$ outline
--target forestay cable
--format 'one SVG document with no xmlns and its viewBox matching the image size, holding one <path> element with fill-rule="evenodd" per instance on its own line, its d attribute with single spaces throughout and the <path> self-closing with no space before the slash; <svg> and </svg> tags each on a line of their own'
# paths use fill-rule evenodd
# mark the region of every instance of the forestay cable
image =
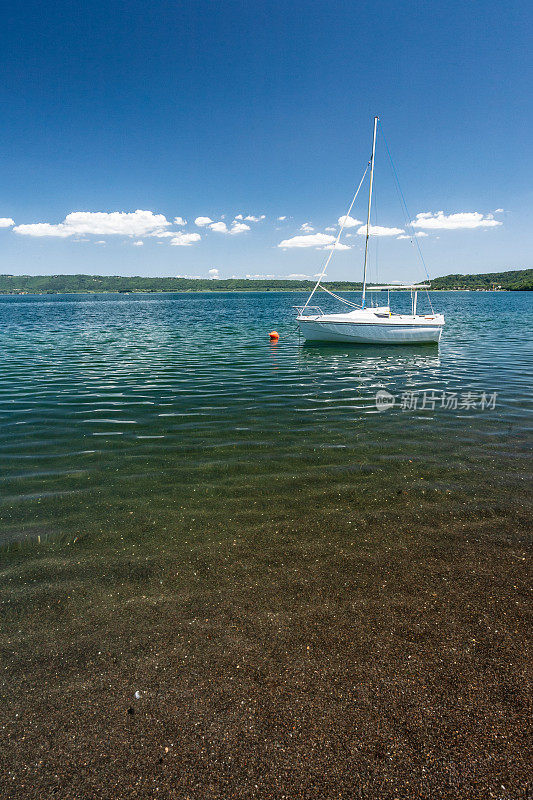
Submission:
<svg viewBox="0 0 533 800">
<path fill-rule="evenodd" d="M 335 241 L 327 258 L 321 273 L 318 278 L 317 282 L 305 304 L 301 312 L 302 316 L 319 286 L 326 272 L 327 268 L 341 236 L 346 223 L 362 185 L 370 166 L 370 161 L 367 166 L 347 212 L 343 219 L 343 221 Z M 338 298 L 349 305 L 353 305 L 342 298 Z M 331 294 L 325 287 L 320 287 L 324 290 Z"/>
</svg>

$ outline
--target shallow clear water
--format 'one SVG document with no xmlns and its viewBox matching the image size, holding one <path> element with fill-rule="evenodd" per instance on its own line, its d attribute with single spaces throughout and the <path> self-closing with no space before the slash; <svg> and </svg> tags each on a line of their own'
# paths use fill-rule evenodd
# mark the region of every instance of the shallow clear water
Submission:
<svg viewBox="0 0 533 800">
<path fill-rule="evenodd" d="M 304 345 L 298 338 L 291 306 L 303 298 L 293 293 L 0 297 L 0 565 L 1 651 L 0 796 L 40 797 L 380 797 L 515 798 L 526 794 L 529 698 L 527 641 L 531 586 L 527 557 L 531 524 L 530 477 L 531 294 L 439 293 L 433 298 L 448 320 L 440 346 L 386 348 Z M 380 413 L 376 406 L 377 391 L 388 391 L 396 404 Z M 268 343 L 272 327 L 281 333 L 277 345 Z"/>
<path fill-rule="evenodd" d="M 36 537 L 103 536 L 110 528 L 127 534 L 143 515 L 171 524 L 186 515 L 190 529 L 234 513 L 249 521 L 287 519 L 287 514 L 314 515 L 321 497 L 335 485 L 353 482 L 379 502 L 380 486 L 410 480 L 402 465 L 417 463 L 431 484 L 491 490 L 491 483 L 512 468 L 513 458 L 525 453 L 530 422 L 532 373 L 531 344 L 532 293 L 449 293 L 434 293 L 432 302 L 447 318 L 440 346 L 381 348 L 367 346 L 307 345 L 299 339 L 292 306 L 303 299 L 298 293 L 254 293 L 0 297 L 0 429 L 1 543 Z M 392 408 L 379 413 L 375 401 L 378 390 L 387 390 L 397 401 Z M 271 345 L 267 335 L 272 328 L 280 332 L 280 342 Z M 405 294 L 398 298 L 400 307 L 409 301 Z"/>
</svg>

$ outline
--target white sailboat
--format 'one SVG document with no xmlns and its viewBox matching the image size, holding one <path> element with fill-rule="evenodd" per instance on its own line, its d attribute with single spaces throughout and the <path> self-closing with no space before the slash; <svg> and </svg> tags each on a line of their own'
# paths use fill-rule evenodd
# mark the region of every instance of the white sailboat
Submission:
<svg viewBox="0 0 533 800">
<path fill-rule="evenodd" d="M 300 330 L 306 339 L 312 341 L 347 342 L 367 344 L 384 344 L 439 343 L 445 320 L 442 314 L 431 313 L 426 315 L 417 314 L 418 291 L 430 289 L 430 284 L 395 284 L 367 286 L 368 247 L 370 234 L 370 222 L 378 116 L 374 120 L 372 151 L 371 158 L 339 230 L 337 237 L 315 286 L 304 306 L 296 307 L 298 312 L 297 320 Z M 363 182 L 370 167 L 370 174 L 363 275 L 362 300 L 360 305 L 334 294 L 321 283 Z M 342 313 L 324 314 L 319 306 L 311 306 L 310 302 L 319 287 L 351 309 Z M 389 300 L 391 290 L 407 290 L 411 292 L 411 314 L 398 314 L 391 311 Z M 388 291 L 386 306 L 367 306 L 367 292 L 380 291 Z"/>
</svg>

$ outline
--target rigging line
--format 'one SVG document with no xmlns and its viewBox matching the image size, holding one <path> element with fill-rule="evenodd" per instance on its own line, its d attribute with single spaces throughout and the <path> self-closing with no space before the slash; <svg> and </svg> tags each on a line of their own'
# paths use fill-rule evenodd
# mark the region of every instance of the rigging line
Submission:
<svg viewBox="0 0 533 800">
<path fill-rule="evenodd" d="M 365 170 L 361 180 L 342 223 L 338 234 L 329 254 L 328 255 L 321 273 L 307 301 L 302 310 L 302 316 L 305 311 L 314 294 L 319 286 L 328 266 L 337 245 L 339 241 L 348 218 L 362 185 L 368 171 L 370 165 L 369 161 Z"/>
<path fill-rule="evenodd" d="M 358 304 L 352 302 L 342 297 L 335 294 L 324 286 L 322 284 L 321 289 L 325 292 L 329 294 L 336 299 L 344 303 L 349 306 L 356 308 L 361 308 L 362 306 Z"/>
<path fill-rule="evenodd" d="M 411 222 L 411 219 L 394 164 L 387 140 L 383 130 L 383 125 L 380 125 L 381 132 L 386 148 L 395 181 L 396 187 L 398 192 L 407 226 L 410 230 L 411 234 L 411 241 L 415 244 L 428 281 L 431 281 L 430 275 L 425 261 L 415 232 Z M 434 312 L 430 297 L 429 292 L 425 289 L 432 312 L 433 314 Z"/>
<path fill-rule="evenodd" d="M 429 273 L 418 242 L 416 241 L 415 232 L 412 225 L 410 216 L 402 189 L 399 180 L 385 135 L 383 131 L 383 127 L 381 125 L 381 131 L 385 144 L 391 166 L 397 189 L 401 202 L 406 222 L 406 226 L 411 230 L 411 236 L 415 241 L 427 278 L 430 280 Z"/>
</svg>

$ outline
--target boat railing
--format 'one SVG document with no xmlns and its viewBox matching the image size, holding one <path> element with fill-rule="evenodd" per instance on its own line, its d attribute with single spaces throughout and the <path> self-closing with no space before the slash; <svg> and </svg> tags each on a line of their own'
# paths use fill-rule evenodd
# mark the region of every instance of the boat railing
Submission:
<svg viewBox="0 0 533 800">
<path fill-rule="evenodd" d="M 302 316 L 304 311 L 309 312 L 316 312 L 309 315 L 312 316 L 323 316 L 323 310 L 318 306 L 311 306 L 292 306 L 298 311 L 298 316 Z"/>
</svg>

